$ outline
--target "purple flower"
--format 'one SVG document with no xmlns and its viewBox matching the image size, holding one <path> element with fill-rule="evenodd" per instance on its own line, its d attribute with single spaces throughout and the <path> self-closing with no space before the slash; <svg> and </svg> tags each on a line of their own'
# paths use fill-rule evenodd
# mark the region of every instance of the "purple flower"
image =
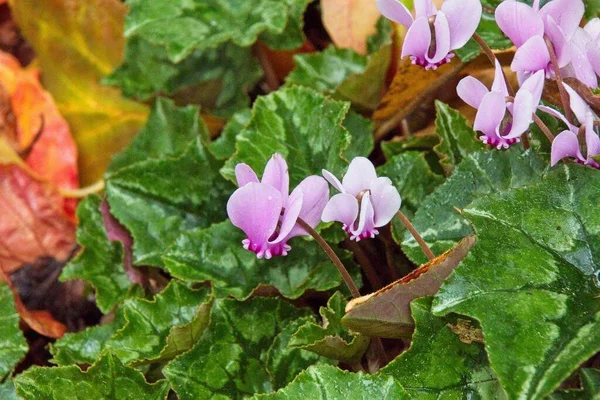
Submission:
<svg viewBox="0 0 600 400">
<path fill-rule="evenodd" d="M 499 148 L 507 148 L 511 145 L 520 141 L 520 137 L 528 128 L 532 121 L 532 116 L 539 104 L 544 86 L 544 75 L 542 71 L 537 72 L 524 82 L 517 92 L 513 101 L 507 101 L 508 92 L 505 79 L 500 65 L 497 60 L 494 80 L 491 91 L 487 89 L 483 83 L 470 76 L 463 78 L 457 86 L 457 92 L 460 98 L 474 108 L 478 109 L 474 124 L 474 130 L 484 133 L 480 138 L 483 143 Z"/>
<path fill-rule="evenodd" d="M 561 71 L 565 77 L 574 77 L 592 88 L 596 88 L 598 85 L 597 75 L 600 75 L 600 20 L 596 18 L 589 21 L 584 28 L 577 28 L 569 44 L 570 58 L 570 63 Z"/>
<path fill-rule="evenodd" d="M 578 27 L 584 12 L 584 3 L 580 0 L 552 0 L 540 9 L 539 0 L 535 0 L 532 7 L 515 0 L 505 0 L 496 8 L 495 17 L 500 28 L 518 48 L 511 65 L 512 69 L 517 72 L 534 73 L 543 69 L 548 77 L 553 77 L 553 67 L 551 63 L 550 55 L 544 39 L 545 34 L 552 43 L 556 53 L 559 68 L 567 67 L 571 58 L 571 53 L 569 49 L 569 44 Z"/>
<path fill-rule="evenodd" d="M 263 257 L 269 259 L 273 256 L 286 255 L 291 248 L 287 243 L 290 238 L 309 234 L 296 223 L 297 219 L 301 218 L 313 228 L 319 223 L 322 211 L 326 204 L 329 196 L 329 191 L 327 183 L 324 179 L 318 176 L 310 176 L 305 179 L 289 194 L 289 177 L 287 164 L 279 154 L 274 154 L 267 164 L 260 182 L 255 172 L 246 164 L 238 164 L 235 169 L 236 179 L 240 187 L 231 196 L 227 204 L 228 215 L 233 225 L 243 230 L 247 237 L 242 242 L 244 248 L 255 253 L 259 259 Z"/>
<path fill-rule="evenodd" d="M 435 7 L 432 0 L 415 0 L 415 19 L 403 4 L 396 0 L 377 0 L 377 6 L 380 12 L 387 18 L 408 28 L 408 31 L 404 40 L 401 57 L 410 56 L 412 63 L 430 69 L 435 69 L 439 66 L 449 62 L 454 55 L 451 51 L 460 48 L 465 45 L 475 31 L 481 18 L 482 10 L 480 0 L 445 0 L 440 10 Z"/>
<path fill-rule="evenodd" d="M 335 195 L 330 199 L 322 213 L 322 218 L 324 222 L 338 221 L 343 223 L 343 229 L 350 234 L 352 240 L 359 241 L 368 237 L 372 238 L 379 233 L 376 228 L 386 225 L 399 210 L 401 203 L 400 195 L 388 177 L 377 177 L 374 165 L 367 158 L 361 157 L 356 157 L 351 162 L 348 169 L 341 182 L 330 172 L 323 170 L 323 176 L 341 193 Z"/>
</svg>

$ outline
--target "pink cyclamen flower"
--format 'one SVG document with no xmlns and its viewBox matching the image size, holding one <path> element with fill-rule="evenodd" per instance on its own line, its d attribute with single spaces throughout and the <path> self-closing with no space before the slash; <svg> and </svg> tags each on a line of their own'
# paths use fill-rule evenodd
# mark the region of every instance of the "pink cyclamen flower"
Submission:
<svg viewBox="0 0 600 400">
<path fill-rule="evenodd" d="M 432 0 L 415 0 L 415 19 L 405 6 L 397 0 L 377 0 L 377 6 L 380 12 L 387 18 L 408 28 L 408 31 L 404 40 L 401 57 L 410 56 L 412 63 L 430 69 L 434 69 L 450 61 L 454 54 L 450 51 L 463 47 L 474 33 L 480 21 L 482 10 L 480 0 L 445 0 L 440 10 L 435 7 Z"/>
<path fill-rule="evenodd" d="M 350 234 L 352 240 L 358 241 L 369 237 L 373 238 L 378 232 L 376 228 L 386 225 L 399 210 L 401 203 L 400 195 L 388 177 L 377 177 L 375 166 L 365 157 L 356 157 L 351 162 L 348 169 L 341 182 L 330 172 L 323 170 L 323 175 L 340 193 L 335 195 L 330 199 L 322 213 L 322 218 L 324 222 L 338 221 L 343 223 L 343 229 Z"/>
<path fill-rule="evenodd" d="M 255 172 L 246 164 L 238 164 L 235 169 L 236 177 L 239 187 L 231 196 L 227 204 L 227 211 L 232 224 L 244 231 L 247 236 L 242 242 L 244 248 L 255 253 L 259 259 L 264 257 L 269 259 L 273 256 L 286 255 L 291 248 L 287 243 L 290 238 L 309 234 L 295 222 L 300 218 L 314 228 L 319 222 L 321 215 L 329 197 L 329 191 L 327 183 L 324 179 L 318 176 L 310 176 L 306 178 L 289 194 L 289 177 L 287 164 L 280 154 L 274 154 L 267 164 L 260 182 Z"/>
<path fill-rule="evenodd" d="M 487 89 L 484 84 L 475 78 L 470 76 L 463 78 L 457 86 L 457 92 L 460 98 L 474 108 L 478 109 L 474 124 L 474 130 L 484 133 L 479 139 L 484 143 L 499 149 L 507 148 L 511 145 L 520 141 L 520 137 L 529 127 L 532 122 L 532 116 L 539 104 L 544 86 L 544 72 L 539 71 L 526 80 L 517 92 L 513 101 L 506 100 L 509 95 L 501 65 L 496 60 L 495 76 L 491 91 Z"/>
<path fill-rule="evenodd" d="M 511 40 L 518 48 L 513 60 L 511 67 L 514 71 L 524 73 L 534 73 L 543 69 L 548 77 L 553 77 L 554 74 L 549 52 L 544 39 L 545 35 L 549 38 L 553 45 L 557 58 L 559 68 L 567 67 L 571 59 L 569 44 L 579 25 L 584 13 L 584 5 L 582 0 L 552 0 L 543 7 L 539 8 L 539 0 L 535 0 L 532 6 L 513 0 L 505 0 L 496 8 L 495 17 L 499 27 Z"/>
<path fill-rule="evenodd" d="M 574 77 L 592 88 L 596 88 L 598 84 L 597 76 L 600 75 L 600 19 L 594 18 L 587 23 L 584 28 L 577 28 L 569 44 L 570 58 L 570 63 L 561 71 L 564 77 Z"/>
</svg>

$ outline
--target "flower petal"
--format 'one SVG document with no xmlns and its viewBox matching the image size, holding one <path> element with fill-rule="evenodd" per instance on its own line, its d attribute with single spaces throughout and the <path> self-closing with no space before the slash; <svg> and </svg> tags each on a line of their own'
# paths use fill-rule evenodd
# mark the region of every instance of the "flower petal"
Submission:
<svg viewBox="0 0 600 400">
<path fill-rule="evenodd" d="M 322 169 L 322 174 L 325 179 L 341 193 L 345 193 L 345 190 L 342 184 L 337 177 L 328 171 L 324 169 Z"/>
<path fill-rule="evenodd" d="M 498 131 L 500 124 L 504 117 L 506 110 L 506 103 L 505 98 L 501 93 L 492 91 L 485 95 L 477 113 L 474 123 L 474 130 L 482 132 L 488 136 L 495 137 L 498 135 Z"/>
<path fill-rule="evenodd" d="M 512 108 L 512 124 L 510 132 L 502 137 L 505 139 L 511 139 L 519 137 L 527 130 L 533 121 L 532 114 L 535 109 L 533 106 L 533 97 L 529 91 L 520 89 L 517 93 Z"/>
<path fill-rule="evenodd" d="M 586 115 L 585 129 L 586 133 L 586 137 L 587 157 L 588 159 L 592 157 L 600 154 L 600 139 L 598 135 L 594 129 L 594 116 L 590 113 Z"/>
<path fill-rule="evenodd" d="M 288 238 L 290 233 L 296 224 L 298 218 L 303 205 L 303 189 L 299 186 L 294 189 L 294 190 L 289 197 L 287 202 L 284 207 L 285 209 L 281 221 L 279 232 L 276 238 L 268 243 L 270 244 L 276 244 Z"/>
<path fill-rule="evenodd" d="M 559 119 L 571 130 L 577 131 L 578 128 L 568 122 L 568 121 L 564 115 L 558 111 L 552 108 L 547 106 L 539 105 L 538 108 L 541 111 L 553 116 L 554 117 Z"/>
<path fill-rule="evenodd" d="M 314 228 L 320 222 L 323 211 L 329 199 L 329 188 L 327 182 L 322 178 L 318 176 L 309 176 L 302 181 L 298 187 L 302 189 L 303 196 L 302 207 L 298 216 Z M 296 224 L 288 236 L 288 238 L 301 235 L 307 235 L 308 233 L 298 225 Z"/>
<path fill-rule="evenodd" d="M 576 158 L 582 161 L 585 161 L 580 151 L 578 139 L 576 134 L 570 131 L 565 130 L 555 137 L 551 146 L 551 166 L 553 166 L 562 159 L 568 157 Z"/>
<path fill-rule="evenodd" d="M 289 176 L 287 163 L 283 157 L 279 154 L 275 152 L 268 162 L 265 168 L 261 181 L 261 183 L 268 184 L 272 186 L 281 192 L 284 205 L 286 203 L 289 192 Z"/>
<path fill-rule="evenodd" d="M 581 0 L 552 0 L 545 5 L 540 9 L 539 13 L 543 21 L 548 21 L 549 17 L 552 17 L 560 27 L 565 34 L 567 38 L 570 38 L 579 25 L 584 15 L 585 7 Z"/>
<path fill-rule="evenodd" d="M 359 221 L 357 229 L 352 231 L 358 242 L 361 238 L 359 237 L 366 232 L 372 232 L 374 229 L 374 211 L 373 206 L 371 202 L 371 196 L 369 192 L 366 192 L 363 196 L 361 200 Z"/>
<path fill-rule="evenodd" d="M 401 198 L 396 187 L 393 186 L 391 180 L 385 177 L 380 177 L 370 183 L 371 200 L 374 210 L 374 226 L 379 227 L 383 226 L 390 222 L 400 208 L 401 202 Z"/>
<path fill-rule="evenodd" d="M 464 46 L 471 37 L 479 24 L 482 12 L 482 6 L 480 0 L 446 0 L 442 5 L 441 10 L 447 18 L 450 32 L 450 49 L 457 49 Z"/>
<path fill-rule="evenodd" d="M 250 182 L 235 191 L 228 200 L 227 207 L 227 213 L 233 225 L 243 230 L 252 243 L 260 245 L 266 243 L 276 229 L 283 204 L 281 193 L 272 186 L 260 183 Z"/>
<path fill-rule="evenodd" d="M 569 42 L 564 32 L 552 17 L 550 15 L 546 23 L 546 33 L 550 39 L 553 45 L 557 58 L 559 68 L 562 68 L 569 64 L 570 59 Z"/>
<path fill-rule="evenodd" d="M 408 55 L 423 58 L 427 55 L 431 41 L 431 33 L 428 21 L 426 17 L 419 17 L 415 21 L 408 30 L 404 40 L 401 57 L 404 57 Z"/>
<path fill-rule="evenodd" d="M 597 40 L 593 42 L 588 44 L 587 50 L 587 54 L 588 60 L 592 67 L 595 73 L 600 76 L 600 45 Z"/>
<path fill-rule="evenodd" d="M 534 36 L 517 49 L 510 68 L 514 71 L 531 72 L 536 72 L 540 70 L 545 70 L 550 62 L 550 56 L 545 42 L 542 36 Z"/>
<path fill-rule="evenodd" d="M 343 186 L 347 193 L 356 196 L 362 191 L 368 189 L 371 181 L 376 179 L 377 176 L 375 168 L 370 160 L 364 157 L 355 157 L 351 162 L 346 173 L 343 178 L 342 182 Z"/>
<path fill-rule="evenodd" d="M 593 40 L 597 42 L 600 40 L 600 18 L 597 17 L 592 19 L 585 25 L 583 29 L 589 34 L 592 39 Z"/>
<path fill-rule="evenodd" d="M 577 92 L 570 87 L 570 86 L 563 82 L 563 86 L 569 95 L 570 105 L 571 109 L 577 118 L 580 123 L 584 123 L 586 119 L 587 114 L 593 112 L 589 106 Z"/>
<path fill-rule="evenodd" d="M 425 17 L 426 19 L 432 16 L 437 14 L 437 9 L 434 5 L 432 0 L 414 0 L 414 5 L 416 18 Z"/>
<path fill-rule="evenodd" d="M 519 91 L 524 90 L 528 91 L 532 96 L 532 112 L 534 112 L 540 102 L 544 87 L 545 81 L 545 75 L 544 71 L 538 71 L 524 81 L 521 85 Z"/>
<path fill-rule="evenodd" d="M 447 18 L 442 11 L 437 13 L 434 23 L 435 37 L 435 54 L 431 57 L 429 57 L 429 51 L 426 52 L 426 58 L 429 62 L 433 64 L 437 63 L 441 61 L 449 54 L 450 50 L 450 30 Z"/>
<path fill-rule="evenodd" d="M 592 88 L 597 88 L 597 77 L 591 62 L 588 57 L 588 45 L 597 45 L 597 43 L 593 43 L 590 36 L 582 29 L 578 28 L 575 32 L 570 43 L 570 59 L 572 68 L 576 78 Z"/>
<path fill-rule="evenodd" d="M 537 36 L 542 36 L 544 33 L 544 25 L 543 21 L 536 11 L 527 5 L 523 3 L 512 0 L 505 0 L 495 9 L 495 18 L 500 28 L 511 40 L 517 47 L 521 46 L 532 37 Z"/>
<path fill-rule="evenodd" d="M 482 82 L 475 78 L 471 76 L 467 76 L 460 81 L 457 86 L 457 93 L 460 98 L 466 103 L 472 107 L 478 109 L 484 97 L 489 91 Z"/>
<path fill-rule="evenodd" d="M 346 225 L 351 230 L 358 215 L 358 203 L 355 197 L 346 193 L 341 193 L 332 197 L 328 202 L 323 211 L 321 218 L 323 222 L 339 221 Z"/>
<path fill-rule="evenodd" d="M 504 95 L 506 98 L 509 94 L 507 86 L 506 79 L 503 72 L 502 67 L 498 60 L 496 58 L 495 63 L 495 69 L 494 80 L 492 84 L 492 91 L 497 91 Z"/>
<path fill-rule="evenodd" d="M 236 164 L 235 170 L 235 174 L 237 182 L 239 187 L 245 186 L 247 183 L 254 182 L 256 183 L 259 182 L 258 178 L 256 174 L 250 166 L 244 163 Z"/>
<path fill-rule="evenodd" d="M 413 18 L 410 12 L 405 5 L 397 0 L 377 0 L 376 5 L 381 14 L 388 19 L 398 23 L 406 27 L 410 27 L 413 22 Z"/>
</svg>

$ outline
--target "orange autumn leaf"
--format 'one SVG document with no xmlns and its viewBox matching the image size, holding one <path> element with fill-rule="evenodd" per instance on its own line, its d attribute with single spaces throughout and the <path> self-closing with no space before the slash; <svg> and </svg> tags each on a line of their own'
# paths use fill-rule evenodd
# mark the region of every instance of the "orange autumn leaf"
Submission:
<svg viewBox="0 0 600 400">
<path fill-rule="evenodd" d="M 26 308 L 8 273 L 4 270 L 4 266 L 0 263 L 0 280 L 4 280 L 8 285 L 13 295 L 15 304 L 15 308 L 25 323 L 32 329 L 38 333 L 47 337 L 54 338 L 61 338 L 68 328 L 63 324 L 55 319 L 48 311 L 42 310 L 33 310 L 31 311 Z"/>
<path fill-rule="evenodd" d="M 323 23 L 332 40 L 337 47 L 351 49 L 362 55 L 367 54 L 367 38 L 376 32 L 376 25 L 377 21 L 381 15 L 377 9 L 375 0 L 321 0 L 322 17 Z"/>
</svg>

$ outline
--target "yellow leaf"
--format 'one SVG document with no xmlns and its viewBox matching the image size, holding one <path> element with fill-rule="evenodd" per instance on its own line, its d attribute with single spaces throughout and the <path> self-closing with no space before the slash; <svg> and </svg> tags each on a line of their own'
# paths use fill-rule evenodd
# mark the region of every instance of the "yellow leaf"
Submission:
<svg viewBox="0 0 600 400">
<path fill-rule="evenodd" d="M 27 40 L 33 47 L 39 60 L 44 86 L 53 96 L 61 113 L 68 122 L 78 146 L 81 183 L 85 185 L 97 181 L 103 174 L 111 156 L 125 146 L 145 122 L 148 112 L 147 106 L 123 98 L 118 89 L 102 86 L 98 81 L 120 64 L 124 49 L 123 28 L 126 9 L 120 0 L 9 0 L 14 17 Z"/>
<path fill-rule="evenodd" d="M 323 23 L 331 38 L 335 45 L 339 48 L 347 48 L 355 51 L 360 54 L 367 54 L 367 49 L 366 42 L 368 37 L 376 32 L 376 25 L 377 21 L 381 15 L 377 9 L 375 0 L 322 0 L 321 3 Z"/>
</svg>

